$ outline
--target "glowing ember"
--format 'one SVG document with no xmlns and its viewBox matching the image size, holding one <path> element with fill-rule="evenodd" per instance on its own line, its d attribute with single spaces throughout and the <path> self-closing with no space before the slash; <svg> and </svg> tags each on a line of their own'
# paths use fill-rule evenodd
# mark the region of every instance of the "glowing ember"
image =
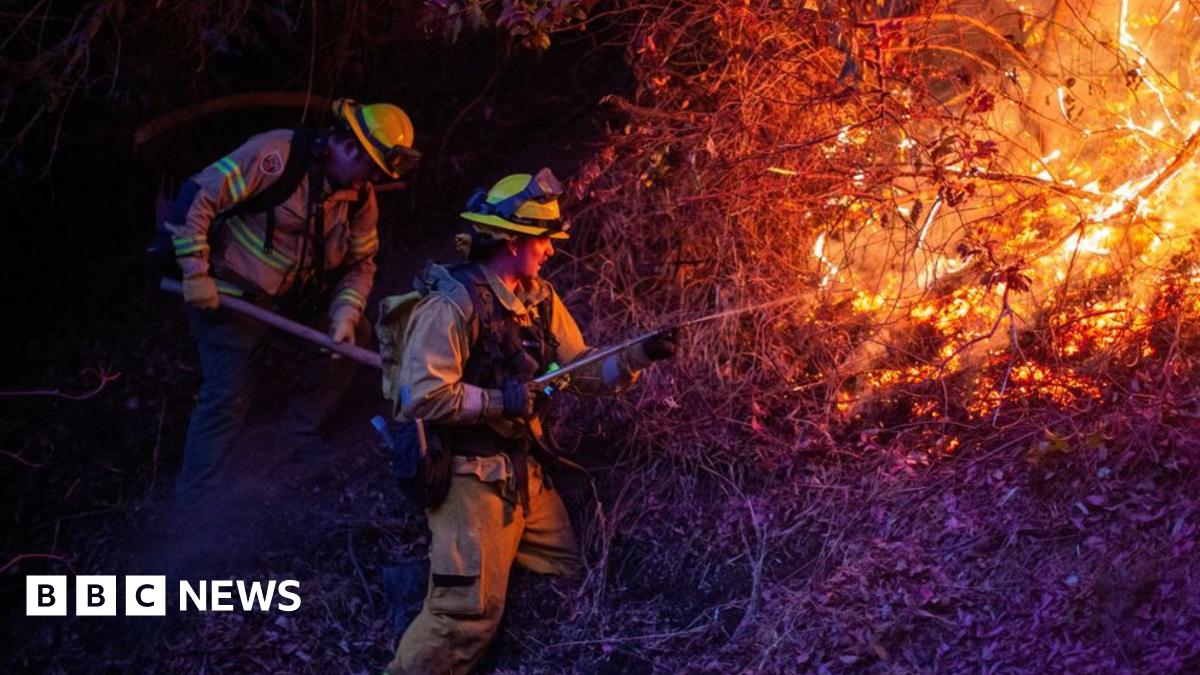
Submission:
<svg viewBox="0 0 1200 675">
<path fill-rule="evenodd" d="M 975 85 L 953 101 L 963 106 L 959 119 L 978 119 L 971 139 L 948 135 L 945 127 L 912 124 L 880 146 L 913 162 L 913 170 L 882 193 L 902 228 L 887 230 L 875 207 L 840 202 L 842 222 L 825 230 L 813 246 L 822 290 L 843 294 L 854 312 L 879 322 L 877 347 L 864 349 L 849 390 L 860 393 L 838 402 L 926 391 L 928 383 L 956 378 L 974 394 L 960 404 L 971 418 L 982 419 L 1010 405 L 1015 413 L 1031 400 L 1068 408 L 1101 398 L 1106 367 L 1164 355 L 1153 343 L 1154 326 L 1167 318 L 1200 320 L 1200 264 L 1192 253 L 1200 234 L 1194 185 L 1200 184 L 1194 157 L 1200 147 L 1200 101 L 1191 91 L 1194 75 L 1181 73 L 1177 45 L 1192 40 L 1198 10 L 1177 2 L 1167 11 L 1156 3 L 1112 0 L 1091 5 L 1089 11 L 1117 37 L 1111 52 L 1059 35 L 1054 58 L 1104 61 L 1108 71 L 1072 77 L 1027 73 L 1029 62 L 1005 73 L 1016 83 L 1024 75 L 1049 81 L 1036 102 L 994 96 Z M 871 127 L 842 127 L 836 143 L 849 152 L 870 141 Z M 925 400 L 909 411 L 919 418 L 947 411 L 947 401 Z M 1028 54 L 1047 37 L 1040 27 L 1022 43 Z M 838 233 L 837 265 L 830 259 L 827 235 Z M 1043 104 L 1044 118 L 1032 121 L 1028 109 Z M 871 172 L 847 172 L 860 182 Z M 1027 170 L 1022 176 L 1008 173 L 1015 165 Z M 862 241 L 857 250 L 842 242 Z"/>
<path fill-rule="evenodd" d="M 1002 371 L 998 379 L 995 373 L 982 374 L 973 381 L 975 396 L 966 406 L 971 418 L 985 418 L 994 414 L 997 408 L 1002 405 L 1021 407 L 1040 402 L 1049 402 L 1064 408 L 1070 408 L 1082 402 L 1101 399 L 1102 391 L 1098 383 L 1092 379 L 1081 375 L 1071 368 L 1054 369 L 1040 364 L 1026 362 L 1014 365 L 1007 373 Z"/>
</svg>

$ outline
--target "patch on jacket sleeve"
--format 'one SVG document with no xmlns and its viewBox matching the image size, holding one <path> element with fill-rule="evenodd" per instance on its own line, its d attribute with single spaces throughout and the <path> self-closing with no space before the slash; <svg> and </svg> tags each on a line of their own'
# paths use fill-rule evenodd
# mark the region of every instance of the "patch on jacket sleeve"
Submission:
<svg viewBox="0 0 1200 675">
<path fill-rule="evenodd" d="M 277 176 L 282 172 L 284 163 L 281 154 L 277 151 L 272 151 L 261 157 L 259 161 L 259 171 L 264 174 L 270 176 Z"/>
</svg>

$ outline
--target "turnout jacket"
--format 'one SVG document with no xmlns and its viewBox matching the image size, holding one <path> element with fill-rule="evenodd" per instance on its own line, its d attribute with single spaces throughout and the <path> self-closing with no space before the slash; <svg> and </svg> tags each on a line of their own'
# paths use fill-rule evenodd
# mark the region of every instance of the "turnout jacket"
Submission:
<svg viewBox="0 0 1200 675">
<path fill-rule="evenodd" d="M 522 432 L 520 424 L 502 417 L 503 402 L 500 390 L 484 388 L 463 382 L 464 367 L 478 338 L 480 327 L 470 318 L 471 304 L 467 289 L 443 266 L 430 264 L 420 283 L 433 289 L 415 307 L 407 325 L 400 365 L 401 399 L 400 418 L 406 419 L 422 418 L 425 422 L 443 425 L 487 425 L 505 438 L 518 438 Z M 549 331 L 555 337 L 557 363 L 565 365 L 584 355 L 588 348 L 577 324 L 551 285 L 540 277 L 511 293 L 485 265 L 481 269 L 495 298 L 520 326 L 542 318 L 531 315 L 550 297 Z M 601 392 L 632 384 L 649 362 L 639 344 L 571 375 L 570 388 L 587 392 Z"/>
<path fill-rule="evenodd" d="M 171 234 L 174 251 L 184 275 L 209 274 L 220 281 L 223 290 L 277 298 L 313 273 L 314 246 L 310 236 L 317 216 L 307 221 L 310 179 L 308 168 L 294 192 L 274 208 L 275 225 L 270 247 L 265 247 L 266 213 L 226 214 L 232 208 L 280 179 L 291 150 L 292 130 L 282 129 L 258 134 L 226 156 L 202 170 L 186 182 L 164 226 Z M 378 208 L 370 183 L 362 192 L 352 189 L 333 190 L 327 179 L 321 187 L 324 213 L 325 269 L 341 271 L 341 278 L 330 277 L 333 287 L 330 315 L 341 310 L 356 321 L 361 315 L 372 286 L 376 268 Z"/>
</svg>

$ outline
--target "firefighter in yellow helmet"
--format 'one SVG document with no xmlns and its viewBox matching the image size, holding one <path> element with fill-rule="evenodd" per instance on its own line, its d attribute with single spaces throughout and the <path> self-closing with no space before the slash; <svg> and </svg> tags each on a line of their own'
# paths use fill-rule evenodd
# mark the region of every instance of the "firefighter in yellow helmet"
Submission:
<svg viewBox="0 0 1200 675">
<path fill-rule="evenodd" d="M 220 294 L 238 296 L 323 329 L 337 342 L 365 342 L 371 333 L 362 313 L 373 283 L 378 242 L 376 201 L 372 185 L 381 180 L 398 178 L 420 158 L 413 146 L 413 126 L 406 113 L 392 103 L 361 104 L 344 98 L 333 103 L 334 126 L 323 130 L 283 129 L 261 133 L 185 181 L 164 222 L 165 247 L 179 267 L 190 323 L 199 347 L 203 381 L 188 429 L 176 496 L 181 504 L 195 504 L 215 486 L 218 470 L 247 412 L 257 364 L 271 332 L 265 325 L 221 307 Z M 313 381 L 307 392 L 289 408 L 288 430 L 296 450 L 322 448 L 316 429 L 349 382 L 353 367 L 348 361 L 317 358 L 309 365 Z"/>
<path fill-rule="evenodd" d="M 583 356 L 588 350 L 577 324 L 550 283 L 540 276 L 541 267 L 554 253 L 554 242 L 569 238 L 557 205 L 562 186 L 547 168 L 536 174 L 513 174 L 473 196 L 461 217 L 474 223 L 474 231 L 458 240 L 467 261 L 451 266 L 429 265 L 417 286 L 424 295 L 408 318 L 399 370 L 400 422 L 422 419 L 433 451 L 448 455 L 450 469 L 442 485 L 427 485 L 427 515 L 431 531 L 429 584 L 423 608 L 402 636 L 389 674 L 466 673 L 474 666 L 491 640 L 503 612 L 510 570 L 514 562 L 535 572 L 571 576 L 580 570 L 576 539 L 562 501 L 545 472 L 559 463 L 538 414 L 543 394 L 525 385 L 530 379 Z M 596 392 L 616 390 L 632 383 L 651 361 L 674 355 L 674 335 L 662 335 L 612 356 L 572 376 L 569 389 Z"/>
</svg>

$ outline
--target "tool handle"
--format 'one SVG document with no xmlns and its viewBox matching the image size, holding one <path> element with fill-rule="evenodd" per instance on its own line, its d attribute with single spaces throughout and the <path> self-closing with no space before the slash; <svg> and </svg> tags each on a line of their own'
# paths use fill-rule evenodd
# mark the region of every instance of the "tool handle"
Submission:
<svg viewBox="0 0 1200 675">
<path fill-rule="evenodd" d="M 318 345 L 330 351 L 365 365 L 382 370 L 382 362 L 379 354 L 355 345 L 335 342 L 326 334 L 248 302 L 232 296 L 222 295 L 220 301 L 222 306 L 257 319 L 274 327 Z M 160 289 L 182 295 L 182 286 L 179 281 L 163 277 L 160 282 Z"/>
</svg>

